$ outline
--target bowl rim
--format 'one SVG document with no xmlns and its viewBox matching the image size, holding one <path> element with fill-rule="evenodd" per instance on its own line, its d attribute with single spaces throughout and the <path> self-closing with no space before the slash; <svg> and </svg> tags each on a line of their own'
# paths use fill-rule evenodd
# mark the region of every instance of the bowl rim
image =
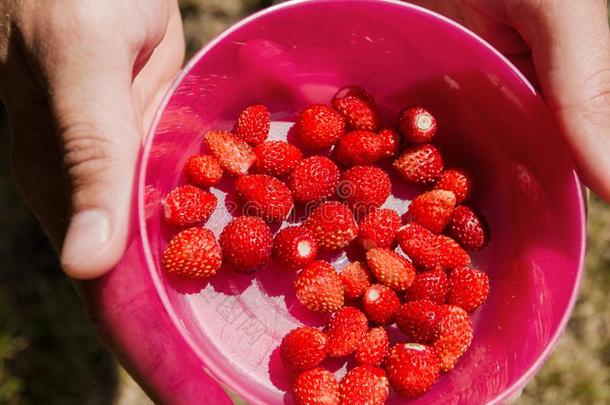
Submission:
<svg viewBox="0 0 610 405">
<path fill-rule="evenodd" d="M 146 184 L 147 166 L 156 130 L 166 108 L 176 90 L 198 62 L 212 49 L 227 37 L 258 18 L 277 11 L 307 4 L 344 2 L 381 3 L 410 9 L 429 16 L 460 31 L 474 41 L 483 46 L 503 63 L 536 98 L 541 96 L 521 71 L 506 57 L 484 39 L 459 23 L 432 10 L 400 0 L 291 0 L 259 11 L 243 19 L 232 25 L 196 52 L 185 65 L 168 88 L 155 113 L 154 118 L 148 130 L 139 161 L 137 189 L 137 207 L 142 249 L 147 267 L 159 298 L 173 325 L 187 345 L 200 361 L 207 374 L 222 386 L 227 388 L 249 403 L 260 403 L 259 399 L 243 388 L 239 381 L 227 375 L 220 368 L 206 362 L 206 357 L 200 350 L 189 333 L 185 329 L 179 317 L 174 310 L 161 279 L 157 271 L 147 232 L 145 201 L 144 197 Z M 518 396 L 526 384 L 540 368 L 554 349 L 570 318 L 577 299 L 583 273 L 586 249 L 586 198 L 576 171 L 572 170 L 573 179 L 579 203 L 579 236 L 580 240 L 578 270 L 569 301 L 560 323 L 544 349 L 530 366 L 519 378 L 488 402 L 488 404 L 499 404 Z"/>
</svg>

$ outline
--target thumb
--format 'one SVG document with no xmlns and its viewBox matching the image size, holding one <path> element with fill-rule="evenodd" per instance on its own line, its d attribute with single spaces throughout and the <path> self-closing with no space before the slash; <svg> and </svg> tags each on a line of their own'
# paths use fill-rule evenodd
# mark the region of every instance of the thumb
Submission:
<svg viewBox="0 0 610 405">
<path fill-rule="evenodd" d="M 67 67 L 58 69 L 50 75 L 49 83 L 51 102 L 63 152 L 63 161 L 68 182 L 70 195 L 71 217 L 61 252 L 60 259 L 65 272 L 72 278 L 81 279 L 93 278 L 103 274 L 115 265 L 124 252 L 130 222 L 129 218 L 136 160 L 141 139 L 141 129 L 137 121 L 131 94 L 131 70 L 128 64 L 117 61 L 102 61 L 93 59 L 91 64 L 68 60 Z"/>
<path fill-rule="evenodd" d="M 574 156 L 582 180 L 605 200 L 610 201 L 610 31 L 608 23 L 608 6 L 605 0 L 583 0 L 576 3 L 562 0 L 528 0 L 524 1 L 506 1 L 507 4 L 517 4 L 513 7 L 507 6 L 508 17 L 532 49 L 532 54 L 544 96 L 557 119 Z"/>
</svg>

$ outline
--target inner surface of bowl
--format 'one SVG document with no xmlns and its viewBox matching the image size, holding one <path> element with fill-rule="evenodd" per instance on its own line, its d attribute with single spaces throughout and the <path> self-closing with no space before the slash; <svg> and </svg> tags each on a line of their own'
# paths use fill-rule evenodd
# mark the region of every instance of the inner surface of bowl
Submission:
<svg viewBox="0 0 610 405">
<path fill-rule="evenodd" d="M 471 202 L 488 220 L 491 233 L 490 246 L 473 256 L 474 265 L 490 274 L 491 288 L 489 300 L 473 314 L 475 332 L 472 345 L 453 371 L 443 376 L 430 392 L 413 403 L 480 403 L 504 399 L 525 382 L 548 352 L 564 324 L 578 284 L 583 242 L 582 199 L 574 170 L 543 105 L 529 85 L 494 51 L 457 26 L 412 6 L 390 1 L 357 0 L 297 2 L 269 10 L 225 33 L 195 58 L 160 114 L 143 163 L 144 186 L 140 194 L 140 213 L 146 220 L 144 240 L 154 266 L 150 270 L 182 335 L 201 359 L 203 367 L 222 384 L 252 403 L 276 403 L 289 400 L 290 376 L 281 366 L 277 349 L 284 334 L 302 324 L 323 326 L 329 317 L 305 310 L 294 297 L 293 275 L 272 264 L 248 276 L 223 269 L 210 281 L 188 282 L 165 277 L 161 268 L 162 251 L 176 231 L 164 225 L 160 199 L 176 185 L 185 183 L 181 169 L 188 156 L 202 151 L 202 135 L 213 128 L 230 130 L 239 112 L 251 103 L 266 103 L 273 115 L 272 138 L 285 139 L 295 112 L 314 102 L 328 103 L 333 94 L 344 85 L 359 84 L 374 96 L 387 125 L 393 125 L 401 107 L 419 103 L 433 112 L 440 122 L 437 142 L 450 166 L 463 166 L 474 174 L 476 192 Z M 219 200 L 218 208 L 206 225 L 218 236 L 235 208 L 231 179 L 227 176 L 214 192 Z M 393 197 L 385 204 L 404 214 L 412 196 L 421 191 L 394 181 Z M 322 363 L 341 376 L 346 366 L 345 362 Z M 338 268 L 346 263 L 345 254 L 329 258 Z M 392 395 L 389 403 L 411 402 Z"/>
</svg>

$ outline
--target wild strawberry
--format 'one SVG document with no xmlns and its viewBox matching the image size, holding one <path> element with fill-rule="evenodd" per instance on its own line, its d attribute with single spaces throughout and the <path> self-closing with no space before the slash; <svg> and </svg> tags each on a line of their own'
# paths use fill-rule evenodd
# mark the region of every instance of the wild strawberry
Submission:
<svg viewBox="0 0 610 405">
<path fill-rule="evenodd" d="M 487 244 L 488 238 L 488 227 L 482 216 L 477 215 L 469 206 L 461 205 L 456 208 L 453 213 L 447 229 L 448 235 L 455 239 L 461 246 L 468 250 L 477 250 L 481 249 Z"/>
<path fill-rule="evenodd" d="M 196 279 L 210 277 L 218 271 L 222 263 L 222 253 L 219 245 L 213 233 L 207 229 L 198 227 L 194 227 L 182 231 L 173 238 L 165 249 L 162 258 L 163 268 L 166 273 L 186 278 Z"/>
<path fill-rule="evenodd" d="M 401 305 L 400 300 L 394 291 L 385 285 L 378 284 L 374 284 L 367 289 L 363 298 L 363 308 L 369 320 L 380 325 L 387 325 L 393 323 L 397 312 Z"/>
<path fill-rule="evenodd" d="M 277 177 L 288 175 L 302 158 L 302 152 L 295 146 L 283 141 L 273 140 L 275 141 L 266 141 L 256 146 L 253 150 L 256 156 L 255 168 L 257 172 Z"/>
<path fill-rule="evenodd" d="M 362 130 L 356 130 L 346 134 L 341 138 L 333 151 L 335 160 L 345 167 L 349 167 L 359 165 L 371 165 L 381 158 L 382 154 L 382 140 L 378 135 L 373 132 Z"/>
<path fill-rule="evenodd" d="M 332 265 L 324 261 L 314 261 L 302 270 L 298 275 L 295 281 L 295 286 L 296 296 L 300 303 L 310 310 L 318 312 L 334 312 L 338 310 L 343 306 L 344 300 L 343 286 L 339 277 Z"/>
<path fill-rule="evenodd" d="M 464 251 L 456 241 L 449 237 L 442 235 L 437 235 L 435 239 L 435 245 L 438 250 L 439 256 L 439 263 L 443 268 L 447 269 L 466 266 L 470 264 L 471 260 L 467 252 Z"/>
<path fill-rule="evenodd" d="M 359 223 L 359 231 L 357 240 L 362 247 L 366 250 L 377 247 L 386 248 L 394 248 L 396 232 L 401 227 L 401 220 L 399 216 L 394 210 L 388 209 L 374 209 L 365 216 Z"/>
<path fill-rule="evenodd" d="M 354 352 L 364 337 L 368 329 L 368 321 L 364 313 L 353 307 L 344 307 L 334 314 L 329 323 L 327 332 L 328 340 L 327 350 L 330 357 L 339 357 L 348 355 Z"/>
<path fill-rule="evenodd" d="M 482 304 L 487 298 L 489 291 L 489 278 L 485 273 L 475 269 L 464 267 L 453 269 L 449 275 L 449 291 L 447 299 L 447 304 L 458 306 L 468 312 L 472 312 Z"/>
<path fill-rule="evenodd" d="M 383 170 L 379 168 L 371 166 L 356 166 L 344 172 L 338 190 L 339 197 L 345 199 L 350 207 L 357 213 L 365 213 L 374 208 L 380 207 L 387 199 L 391 193 L 392 187 L 390 179 L 387 173 Z"/>
<path fill-rule="evenodd" d="M 322 156 L 313 156 L 299 161 L 291 173 L 289 181 L 289 187 L 292 191 L 294 200 L 299 203 L 306 203 L 322 201 L 334 195 L 340 176 L 340 172 L 334 162 L 327 158 Z"/>
<path fill-rule="evenodd" d="M 453 369 L 458 360 L 466 351 L 470 345 L 473 335 L 472 324 L 467 312 L 457 306 L 445 305 L 441 307 L 440 333 L 438 338 L 431 346 L 437 357 L 441 371 L 448 371 Z"/>
<path fill-rule="evenodd" d="M 415 265 L 428 269 L 432 269 L 439 267 L 444 269 L 467 266 L 470 262 L 470 256 L 452 239 L 443 235 L 435 235 L 427 229 L 416 223 L 409 223 L 399 229 L 397 233 L 397 240 L 401 248 L 409 257 Z"/>
<path fill-rule="evenodd" d="M 355 360 L 358 365 L 362 365 L 379 366 L 384 360 L 389 350 L 389 342 L 387 333 L 384 327 L 377 327 L 369 329 L 369 330 L 364 337 L 363 341 L 360 343 L 355 352 Z"/>
<path fill-rule="evenodd" d="M 298 376 L 294 384 L 293 389 L 294 400 L 296 405 L 340 405 L 339 385 L 336 379 L 332 373 L 322 368 L 315 368 L 310 370 L 305 371 Z"/>
<path fill-rule="evenodd" d="M 448 291 L 448 281 L 445 271 L 441 268 L 430 270 L 416 274 L 415 279 L 411 287 L 406 291 L 405 296 L 408 301 L 421 300 L 429 300 L 438 304 L 445 304 Z"/>
<path fill-rule="evenodd" d="M 345 120 L 342 115 L 331 107 L 321 104 L 315 104 L 301 112 L 297 117 L 294 128 L 296 136 L 301 145 L 309 149 L 323 149 L 332 146 L 338 141 L 345 131 Z"/>
<path fill-rule="evenodd" d="M 230 133 L 225 131 L 210 131 L 205 134 L 204 138 L 204 142 L 208 150 L 213 156 L 217 158 L 223 169 L 233 176 L 238 176 L 246 174 L 250 168 L 255 163 L 256 158 L 250 146 L 244 141 Z"/>
<path fill-rule="evenodd" d="M 404 181 L 409 184 L 426 186 L 434 183 L 439 177 L 443 169 L 444 165 L 441 154 L 433 145 L 427 144 L 410 147 L 403 151 L 401 155 L 393 162 L 393 168 Z"/>
<path fill-rule="evenodd" d="M 396 316 L 396 324 L 400 330 L 404 333 L 410 342 L 423 343 L 432 343 L 438 338 L 440 330 L 440 320 L 441 306 L 427 300 L 419 300 L 405 303 L 399 309 Z"/>
<path fill-rule="evenodd" d="M 322 203 L 322 204 L 313 210 L 311 214 L 304 224 L 313 234 L 317 241 L 320 249 L 330 251 L 336 251 L 344 248 L 352 242 L 357 237 L 358 229 L 353 215 L 347 206 L 339 202 L 333 201 Z"/>
<path fill-rule="evenodd" d="M 456 198 L 456 204 L 460 204 L 471 196 L 473 185 L 473 181 L 470 175 L 462 169 L 456 168 L 447 169 L 442 172 L 438 180 L 434 185 L 434 189 L 439 190 L 445 190 L 452 191 Z"/>
<path fill-rule="evenodd" d="M 332 102 L 333 107 L 345 117 L 347 125 L 352 129 L 361 130 L 376 131 L 380 124 L 380 118 L 373 99 L 364 89 L 356 86 L 350 86 L 342 89 L 333 97 Z"/>
<path fill-rule="evenodd" d="M 392 250 L 380 248 L 374 248 L 367 251 L 366 256 L 366 260 L 369 268 L 378 281 L 396 291 L 404 291 L 411 286 L 415 277 L 415 268 L 408 260 Z"/>
<path fill-rule="evenodd" d="M 293 271 L 298 270 L 308 265 L 315 260 L 318 252 L 318 244 L 313 234 L 304 227 L 300 226 L 293 226 L 281 230 L 275 235 L 273 243 L 273 255 L 286 270 Z"/>
<path fill-rule="evenodd" d="M 267 224 L 261 219 L 257 217 L 247 216 L 235 217 L 225 228 L 220 235 L 220 245 L 227 263 L 239 271 L 245 272 L 253 270 L 266 264 L 271 254 L 272 246 L 272 234 Z"/>
<path fill-rule="evenodd" d="M 169 224 L 176 226 L 187 226 L 205 222 L 215 210 L 217 202 L 216 197 L 211 193 L 190 185 L 183 185 L 175 188 L 161 201 L 164 209 L 165 221 Z"/>
<path fill-rule="evenodd" d="M 401 248 L 409 257 L 416 266 L 421 266 L 427 268 L 435 268 L 437 265 L 443 268 L 440 263 L 440 253 L 436 249 L 436 240 L 435 236 L 431 231 L 416 223 L 408 223 L 397 230 L 396 238 Z"/>
<path fill-rule="evenodd" d="M 365 365 L 363 366 L 358 366 L 349 371 L 341 380 L 339 384 L 341 401 L 342 404 L 359 405 L 383 405 L 388 397 L 389 391 L 389 383 L 387 378 L 383 369 L 373 366 Z"/>
<path fill-rule="evenodd" d="M 361 297 L 369 286 L 371 285 L 371 276 L 368 269 L 364 263 L 356 261 L 356 262 L 349 263 L 343 268 L 339 274 L 344 287 L 345 297 L 349 299 L 355 299 Z"/>
<path fill-rule="evenodd" d="M 268 136 L 270 128 L 270 113 L 266 106 L 259 104 L 248 106 L 239 116 L 236 125 L 235 134 L 243 140 L 250 144 L 255 145 L 264 141 Z"/>
<path fill-rule="evenodd" d="M 257 174 L 242 176 L 236 179 L 234 183 L 235 190 L 238 196 L 243 203 L 243 214 L 258 216 L 269 222 L 281 222 L 288 216 L 294 205 L 291 192 L 283 182 L 273 177 L 266 175 Z"/>
<path fill-rule="evenodd" d="M 190 184 L 204 188 L 215 186 L 220 182 L 223 174 L 222 168 L 219 162 L 215 157 L 208 155 L 194 155 L 188 159 L 184 167 L 184 174 Z"/>
<path fill-rule="evenodd" d="M 408 208 L 407 218 L 410 221 L 416 222 L 434 233 L 441 233 L 448 223 L 452 216 L 453 211 L 455 207 L 455 196 L 452 191 L 440 190 L 434 190 L 422 194 L 416 197 L 411 203 Z"/>
<path fill-rule="evenodd" d="M 288 333 L 283 339 L 280 346 L 280 354 L 282 361 L 286 368 L 292 371 L 301 371 L 313 368 L 326 358 L 327 351 L 326 347 L 327 343 L 327 337 L 325 333 L 312 327 L 303 326 L 295 329 Z"/>
<path fill-rule="evenodd" d="M 421 107 L 413 107 L 403 110 L 399 119 L 399 127 L 400 131 L 408 141 L 419 144 L 429 143 L 435 136 L 437 128 L 437 123 L 435 117 L 425 109 Z"/>
<path fill-rule="evenodd" d="M 382 130 L 378 133 L 381 143 L 381 159 L 389 159 L 394 157 L 398 151 L 400 146 L 401 140 L 399 133 L 393 129 L 388 128 Z"/>
<path fill-rule="evenodd" d="M 435 384 L 439 377 L 439 366 L 434 353 L 429 347 L 415 343 L 401 343 L 392 347 L 385 363 L 388 378 L 391 385 L 400 396 L 409 398 L 421 396 L 425 393 Z"/>
</svg>

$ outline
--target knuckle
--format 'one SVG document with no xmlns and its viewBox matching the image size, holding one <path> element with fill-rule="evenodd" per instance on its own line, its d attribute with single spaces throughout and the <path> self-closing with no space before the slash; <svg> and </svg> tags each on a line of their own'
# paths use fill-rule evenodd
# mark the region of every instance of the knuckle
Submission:
<svg viewBox="0 0 610 405">
<path fill-rule="evenodd" d="M 606 117 L 610 108 L 610 68 L 603 68 L 592 73 L 584 79 L 578 89 L 578 93 L 573 96 L 567 101 L 562 103 L 560 102 L 557 109 L 562 112 L 568 112 L 573 111 L 592 117 L 602 113 Z"/>
<path fill-rule="evenodd" d="M 102 179 L 106 177 L 105 174 L 111 170 L 117 157 L 117 149 L 114 142 L 100 135 L 100 131 L 93 125 L 81 125 L 72 128 L 64 133 L 63 156 L 64 169 L 70 180 L 73 191 L 77 191 L 83 189 L 93 186 Z"/>
</svg>

